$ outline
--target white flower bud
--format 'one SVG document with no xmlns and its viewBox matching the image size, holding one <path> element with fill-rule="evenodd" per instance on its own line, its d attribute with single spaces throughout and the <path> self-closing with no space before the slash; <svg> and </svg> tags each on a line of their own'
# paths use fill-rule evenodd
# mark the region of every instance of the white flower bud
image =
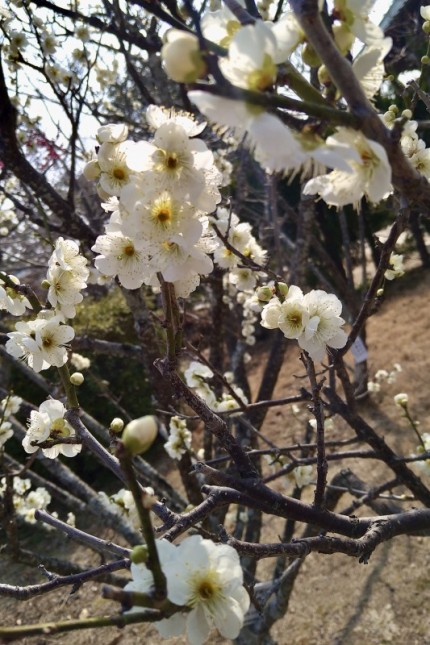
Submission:
<svg viewBox="0 0 430 645">
<path fill-rule="evenodd" d="M 70 383 L 75 386 L 79 386 L 83 384 L 84 380 L 84 375 L 80 372 L 74 372 L 70 377 Z"/>
<path fill-rule="evenodd" d="M 173 80 L 180 83 L 191 83 L 195 81 L 206 73 L 206 65 L 199 48 L 199 41 L 195 35 L 179 30 L 174 29 L 167 31 L 166 42 L 163 47 L 161 53 L 167 75 Z"/>
<path fill-rule="evenodd" d="M 83 175 L 88 181 L 92 181 L 97 179 L 101 174 L 101 170 L 98 161 L 94 159 L 87 163 L 83 170 Z"/>
<path fill-rule="evenodd" d="M 400 393 L 394 396 L 394 401 L 397 406 L 402 408 L 406 408 L 408 404 L 408 395 L 405 393 Z"/>
<path fill-rule="evenodd" d="M 111 422 L 110 426 L 110 430 L 114 433 L 117 434 L 121 433 L 124 427 L 124 421 L 120 418 L 114 418 Z"/>
<path fill-rule="evenodd" d="M 157 437 L 158 431 L 158 424 L 155 416 L 150 415 L 146 415 L 128 423 L 125 428 L 122 437 L 122 441 L 128 452 L 134 456 L 146 452 L 151 446 Z"/>
</svg>

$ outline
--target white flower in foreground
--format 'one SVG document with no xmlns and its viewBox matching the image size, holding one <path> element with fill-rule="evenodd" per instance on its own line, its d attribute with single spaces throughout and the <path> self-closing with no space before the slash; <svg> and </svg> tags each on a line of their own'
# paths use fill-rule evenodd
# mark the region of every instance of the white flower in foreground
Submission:
<svg viewBox="0 0 430 645">
<path fill-rule="evenodd" d="M 177 416 L 173 416 L 170 421 L 169 428 L 170 433 L 168 441 L 164 444 L 164 448 L 172 459 L 180 459 L 191 447 L 191 442 L 192 436 L 186 425 L 186 421 Z"/>
<path fill-rule="evenodd" d="M 337 349 L 344 347 L 348 338 L 346 332 L 341 328 L 345 322 L 340 316 L 342 309 L 342 305 L 339 299 L 333 294 L 329 294 L 322 290 L 313 290 L 304 296 L 303 302 L 308 311 L 309 319 L 304 329 L 303 333 L 299 336 L 298 341 L 301 348 L 307 351 L 312 359 L 322 361 L 328 346 Z"/>
<path fill-rule="evenodd" d="M 37 445 L 31 445 L 35 442 L 40 443 L 49 439 L 54 440 L 65 438 L 72 438 L 76 436 L 74 429 L 68 424 L 64 418 L 66 410 L 64 406 L 60 401 L 53 399 L 49 399 L 41 404 L 38 411 L 31 411 L 27 433 L 22 443 L 24 448 L 27 453 L 35 453 L 38 449 Z M 73 457 L 81 451 L 81 444 L 65 444 L 59 443 L 49 448 L 43 448 L 42 451 L 46 457 L 52 459 L 62 454 L 68 457 Z"/>
<path fill-rule="evenodd" d="M 249 607 L 249 596 L 243 585 L 243 574 L 238 555 L 233 548 L 225 544 L 216 545 L 209 540 L 204 540 L 198 534 L 184 540 L 177 548 L 175 555 L 163 569 L 167 578 L 167 592 L 169 600 L 178 605 L 184 605 L 193 608 L 186 616 L 186 625 L 188 641 L 192 645 L 200 645 L 205 642 L 212 627 L 216 627 L 224 638 L 234 639 L 238 636 L 244 621 L 245 615 Z"/>
<path fill-rule="evenodd" d="M 391 168 L 384 148 L 374 141 L 367 139 L 360 132 L 341 127 L 334 136 L 327 139 L 327 144 L 334 143 L 349 144 L 351 147 L 349 164 L 353 172 L 347 172 L 340 170 L 334 170 L 328 174 L 318 176 L 308 181 L 304 188 L 304 194 L 308 195 L 319 194 L 326 203 L 339 208 L 347 204 L 353 204 L 357 209 L 364 194 L 372 203 L 377 203 L 387 196 L 391 191 Z"/>
<path fill-rule="evenodd" d="M 386 279 L 391 280 L 404 275 L 405 271 L 403 263 L 403 255 L 391 253 L 389 263 L 390 268 L 385 271 L 384 275 Z"/>
</svg>

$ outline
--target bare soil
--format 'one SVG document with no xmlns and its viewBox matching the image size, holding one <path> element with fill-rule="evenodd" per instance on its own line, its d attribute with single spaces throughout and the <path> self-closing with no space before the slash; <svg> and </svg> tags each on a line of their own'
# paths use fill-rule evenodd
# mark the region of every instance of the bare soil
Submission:
<svg viewBox="0 0 430 645">
<path fill-rule="evenodd" d="M 280 645 L 430 645 L 430 554 L 427 538 L 402 536 L 380 546 L 366 565 L 346 556 L 312 554 L 306 559 L 292 595 L 288 614 L 273 627 L 272 634 Z M 368 323 L 369 364 L 371 375 L 379 369 L 391 370 L 396 362 L 403 367 L 394 384 L 382 384 L 382 391 L 361 402 L 359 411 L 385 438 L 388 444 L 405 454 L 415 452 L 417 440 L 394 404 L 393 397 L 397 392 L 408 392 L 412 416 L 421 422 L 421 431 L 430 433 L 430 354 L 429 313 L 430 273 L 414 268 L 403 278 L 389 285 L 386 301 Z M 89 583 L 72 595 L 67 588 L 25 601 L 17 601 L 12 598 L 0 598 L 0 624 L 9 625 L 76 618 L 84 613 L 92 616 L 110 613 L 111 605 L 100 597 L 98 583 Z M 46 645 L 59 642 L 63 645 L 109 645 L 156 644 L 161 642 L 157 632 L 149 626 L 133 625 L 121 630 L 109 628 L 22 639 L 22 645 Z M 271 408 L 263 432 L 278 445 L 302 439 L 305 420 L 311 417 L 305 405 L 297 416 L 284 408 Z M 83 564 L 95 563 L 95 556 L 53 532 L 49 537 L 49 554 Z M 0 581 L 12 584 L 26 585 L 41 581 L 40 573 L 31 568 L 8 561 L 0 553 Z M 275 395 L 279 397 L 291 395 L 300 387 L 300 380 L 295 377 L 304 371 L 294 348 L 287 357 Z M 379 483 L 388 472 L 371 460 L 363 462 L 330 462 L 329 479 L 342 468 L 349 467 L 370 485 Z M 265 538 L 275 541 L 282 530 L 282 521 L 272 517 L 265 526 Z M 48 545 L 37 530 L 27 538 L 25 546 L 39 551 Z M 336 419 L 329 438 L 345 436 L 345 426 Z M 264 578 L 274 564 L 267 559 L 259 564 L 258 574 Z M 255 363 L 252 367 L 252 381 L 254 388 L 258 387 L 261 366 Z M 276 488 L 291 492 L 291 485 L 277 480 Z M 181 645 L 186 641 L 181 638 L 168 641 L 169 645 Z M 227 642 L 214 635 L 211 644 Z M 340 504 L 346 506 L 350 498 L 346 495 Z M 304 498 L 311 499 L 311 485 Z"/>
</svg>

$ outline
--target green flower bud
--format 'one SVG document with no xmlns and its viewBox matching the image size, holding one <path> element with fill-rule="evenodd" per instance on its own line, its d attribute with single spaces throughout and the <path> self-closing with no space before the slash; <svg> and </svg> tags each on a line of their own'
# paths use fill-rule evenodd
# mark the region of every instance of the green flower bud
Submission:
<svg viewBox="0 0 430 645">
<path fill-rule="evenodd" d="M 426 34 L 430 34 L 430 21 L 427 21 L 427 20 L 423 23 L 422 28 L 422 29 Z"/>
<path fill-rule="evenodd" d="M 412 111 L 410 109 L 406 109 L 402 111 L 402 117 L 406 118 L 407 119 L 411 119 L 412 117 Z"/>
<path fill-rule="evenodd" d="M 428 65 L 430 62 L 430 57 L 427 55 L 425 55 L 421 57 L 421 64 L 424 65 Z"/>
<path fill-rule="evenodd" d="M 148 556 L 148 547 L 145 545 L 137 545 L 132 549 L 130 557 L 131 561 L 135 564 L 145 564 L 147 560 Z"/>
<path fill-rule="evenodd" d="M 285 297 L 288 295 L 289 288 L 287 284 L 283 282 L 279 282 L 278 284 L 277 282 L 277 290 L 280 295 L 280 296 Z"/>
<path fill-rule="evenodd" d="M 274 295 L 273 290 L 270 286 L 262 286 L 257 289 L 256 293 L 259 300 L 265 302 L 269 302 L 273 296 Z"/>
<path fill-rule="evenodd" d="M 321 65 L 318 70 L 318 79 L 322 86 L 328 86 L 332 83 L 330 75 L 325 65 Z"/>
<path fill-rule="evenodd" d="M 51 285 L 49 281 L 46 279 L 44 279 L 41 283 L 41 287 L 44 289 L 49 289 Z"/>
<path fill-rule="evenodd" d="M 146 452 L 151 446 L 157 437 L 158 431 L 158 424 L 155 416 L 147 415 L 134 420 L 133 420 L 126 425 L 122 437 L 122 442 L 129 453 L 133 456 Z"/>
<path fill-rule="evenodd" d="M 303 48 L 301 56 L 304 63 L 312 67 L 320 67 L 321 61 L 318 55 L 311 45 L 308 42 Z"/>
</svg>

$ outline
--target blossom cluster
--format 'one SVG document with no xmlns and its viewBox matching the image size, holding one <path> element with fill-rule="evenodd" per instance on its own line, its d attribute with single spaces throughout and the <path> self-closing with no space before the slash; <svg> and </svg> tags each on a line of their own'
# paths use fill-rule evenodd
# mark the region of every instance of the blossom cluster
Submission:
<svg viewBox="0 0 430 645">
<path fill-rule="evenodd" d="M 5 310 L 10 314 L 14 316 L 20 316 L 24 314 L 27 308 L 32 309 L 31 305 L 27 298 L 16 289 L 7 285 L 5 280 L 0 277 L 0 310 Z M 20 286 L 20 280 L 15 276 L 9 274 L 8 280 L 18 287 Z"/>
<path fill-rule="evenodd" d="M 47 369 L 51 366 L 61 367 L 68 361 L 68 345 L 74 336 L 74 329 L 65 323 L 67 318 L 73 318 L 76 314 L 76 305 L 82 301 L 83 297 L 81 291 L 85 289 L 89 274 L 86 258 L 81 255 L 77 243 L 71 240 L 65 240 L 61 237 L 56 240 L 55 247 L 48 263 L 47 277 L 44 283 L 48 290 L 47 299 L 49 308 L 39 311 L 36 318 L 27 322 L 18 322 L 15 327 L 15 331 L 8 333 L 9 339 L 6 344 L 6 351 L 16 358 L 24 360 L 37 372 Z M 26 302 L 22 302 L 22 306 L 29 306 Z"/>
<path fill-rule="evenodd" d="M 155 541 L 162 569 L 166 577 L 168 600 L 180 607 L 188 609 L 187 613 L 179 612 L 154 624 L 163 638 L 180 635 L 186 630 L 188 642 L 192 645 L 201 645 L 208 638 L 211 628 L 216 627 L 224 638 L 233 639 L 237 637 L 243 624 L 245 615 L 249 607 L 249 596 L 243 585 L 243 574 L 237 552 L 228 545 L 216 545 L 210 540 L 195 535 L 184 539 L 177 547 L 163 539 Z M 150 593 L 153 587 L 153 575 L 143 563 L 137 564 L 131 563 L 132 581 L 125 586 L 124 591 Z M 141 611 L 141 607 L 136 606 L 130 611 Z"/>
<path fill-rule="evenodd" d="M 374 379 L 369 380 L 367 386 L 369 392 L 375 393 L 380 392 L 382 384 L 386 382 L 388 384 L 393 384 L 396 380 L 399 373 L 402 372 L 402 368 L 399 363 L 395 363 L 392 370 L 388 371 L 389 370 L 381 369 L 377 370 L 373 378 Z"/>
<path fill-rule="evenodd" d="M 345 322 L 340 316 L 342 309 L 342 304 L 334 294 L 329 294 L 322 290 L 313 290 L 304 295 L 299 287 L 293 285 L 288 288 L 287 293 L 272 296 L 269 301 L 263 308 L 261 316 L 261 325 L 266 328 L 271 329 L 279 328 L 287 339 L 296 339 L 300 347 L 306 351 L 313 360 L 321 361 L 329 348 L 342 348 L 346 344 L 347 334 L 342 328 Z"/>
<path fill-rule="evenodd" d="M 191 449 L 191 444 L 192 436 L 186 425 L 186 420 L 174 415 L 170 420 L 169 429 L 169 438 L 167 442 L 165 442 L 164 447 L 166 451 L 172 459 L 180 459 L 185 453 Z"/>
<path fill-rule="evenodd" d="M 30 479 L 23 479 L 17 476 L 13 478 L 13 504 L 15 512 L 27 522 L 33 525 L 36 521 L 34 516 L 36 510 L 45 510 L 51 501 L 51 497 L 48 491 L 43 487 L 39 487 L 34 490 L 30 490 L 32 485 Z M 6 478 L 0 479 L 0 500 L 6 490 Z"/>
<path fill-rule="evenodd" d="M 88 163 L 84 171 L 87 178 L 97 179 L 99 193 L 105 201 L 105 207 L 111 214 L 105 234 L 98 237 L 93 249 L 98 254 L 95 260 L 96 269 L 108 276 L 116 276 L 126 289 L 137 289 L 143 284 L 157 286 L 161 279 L 174 284 L 176 295 L 185 298 L 198 286 L 201 276 L 212 272 L 213 264 L 209 255 L 219 244 L 210 229 L 207 213 L 212 212 L 221 198 L 218 188 L 221 184 L 222 177 L 214 162 L 213 154 L 202 140 L 196 137 L 205 127 L 205 123 L 198 124 L 191 116 L 162 110 L 156 106 L 149 106 L 146 113 L 147 124 L 155 131 L 151 141 L 134 142 L 127 140 L 128 132 L 126 126 L 118 125 L 104 126 L 98 130 L 99 147 L 96 159 Z"/>
<path fill-rule="evenodd" d="M 13 432 L 12 423 L 8 420 L 10 416 L 15 414 L 19 410 L 22 400 L 20 397 L 13 395 L 9 395 L 0 402 L 0 450 L 5 445 L 6 441 L 13 436 Z"/>
<path fill-rule="evenodd" d="M 134 528 L 140 528 L 140 523 L 139 518 L 132 494 L 129 490 L 121 489 L 116 493 L 109 496 L 103 491 L 98 492 L 103 504 L 111 511 L 123 518 Z M 153 495 L 154 491 L 151 488 Z"/>
<path fill-rule="evenodd" d="M 233 383 L 233 375 L 227 372 L 224 376 L 225 381 L 229 384 L 230 391 L 222 393 L 220 398 L 217 397 L 211 386 L 210 382 L 214 375 L 213 371 L 206 365 L 197 361 L 192 361 L 184 373 L 185 380 L 188 386 L 194 389 L 196 393 L 200 396 L 211 409 L 218 412 L 227 412 L 231 410 L 237 410 L 242 402 L 246 406 L 248 400 L 242 389 Z"/>
<path fill-rule="evenodd" d="M 318 194 L 329 204 L 339 207 L 350 203 L 358 207 L 361 199 L 365 194 L 371 202 L 378 202 L 391 192 L 391 168 L 383 147 L 355 130 L 342 127 L 324 141 L 321 137 L 305 128 L 300 132 L 294 131 L 276 115 L 267 113 L 260 105 L 225 97 L 199 89 L 188 92 L 189 98 L 209 120 L 233 128 L 238 138 L 246 134 L 246 140 L 255 157 L 267 171 L 291 174 L 315 175 L 305 186 L 304 194 Z M 309 44 L 293 12 L 287 10 L 277 22 L 257 20 L 252 24 L 241 25 L 235 14 L 227 7 L 203 15 L 201 26 L 204 37 L 227 49 L 227 55 L 219 59 L 219 67 L 226 80 L 240 90 L 263 92 L 272 90 L 279 81 L 279 66 L 288 61 L 293 53 L 299 50 L 305 63 L 318 67 L 318 75 L 322 86 L 330 86 L 332 82 L 325 67 Z M 392 47 L 391 38 L 385 38 L 381 29 L 368 19 L 370 0 L 358 3 L 354 0 L 336 0 L 333 10 L 333 37 L 343 55 L 352 54 L 355 40 L 360 40 L 364 47 L 354 58 L 352 68 L 367 97 L 372 100 L 384 78 L 384 59 Z M 198 38 L 188 33 L 170 30 L 167 35 L 162 55 L 167 74 L 176 81 L 190 83 L 208 74 L 200 52 Z"/>
</svg>

